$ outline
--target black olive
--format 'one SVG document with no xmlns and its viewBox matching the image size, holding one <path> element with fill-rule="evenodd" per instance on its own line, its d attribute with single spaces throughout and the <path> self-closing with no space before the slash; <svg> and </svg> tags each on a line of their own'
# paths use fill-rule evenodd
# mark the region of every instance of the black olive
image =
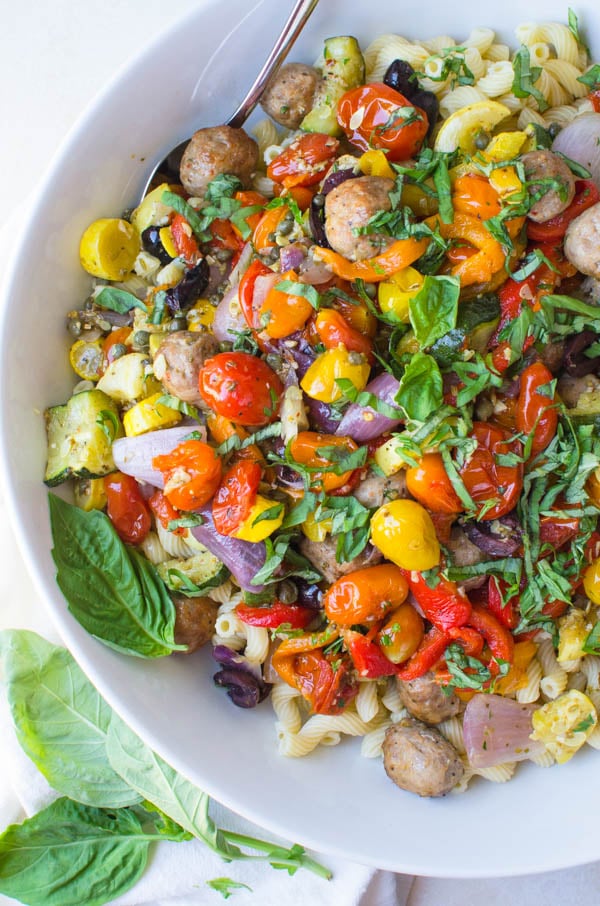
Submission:
<svg viewBox="0 0 600 906">
<path fill-rule="evenodd" d="M 401 60 L 395 60 L 389 66 L 384 76 L 383 82 L 389 87 L 401 93 L 411 100 L 410 94 L 418 87 L 418 84 L 413 67 L 405 61 Z"/>
<path fill-rule="evenodd" d="M 428 135 L 432 132 L 437 120 L 439 112 L 439 103 L 436 96 L 432 92 L 419 88 L 413 92 L 409 100 L 416 106 L 422 109 L 426 114 L 429 122 Z"/>
<path fill-rule="evenodd" d="M 195 266 L 186 271 L 181 281 L 175 286 L 166 291 L 166 304 L 171 314 L 175 314 L 192 306 L 197 299 L 202 295 L 208 286 L 209 278 L 209 269 L 206 259 L 202 258 Z"/>
<path fill-rule="evenodd" d="M 155 226 L 150 226 L 141 232 L 141 237 L 144 247 L 149 253 L 158 258 L 163 265 L 168 264 L 173 260 L 164 247 L 160 237 L 160 228 Z"/>
</svg>

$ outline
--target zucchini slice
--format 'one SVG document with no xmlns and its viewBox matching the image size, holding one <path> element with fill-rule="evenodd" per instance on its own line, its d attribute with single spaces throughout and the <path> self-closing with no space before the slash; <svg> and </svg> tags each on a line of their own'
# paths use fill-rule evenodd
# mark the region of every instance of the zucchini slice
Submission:
<svg viewBox="0 0 600 906">
<path fill-rule="evenodd" d="M 316 65 L 322 76 L 322 80 L 315 93 L 312 108 L 299 126 L 303 131 L 323 133 L 334 136 L 340 135 L 342 131 L 337 121 L 337 106 L 340 99 L 348 90 L 363 84 L 365 76 L 365 65 L 363 56 L 356 38 L 349 36 L 340 36 L 326 39 L 324 48 L 323 59 Z"/>
</svg>

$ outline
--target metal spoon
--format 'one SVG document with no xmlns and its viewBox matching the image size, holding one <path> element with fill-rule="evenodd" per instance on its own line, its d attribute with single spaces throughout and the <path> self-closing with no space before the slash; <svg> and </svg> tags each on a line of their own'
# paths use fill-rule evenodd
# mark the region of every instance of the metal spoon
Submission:
<svg viewBox="0 0 600 906">
<path fill-rule="evenodd" d="M 244 124 L 257 105 L 270 79 L 276 74 L 316 6 L 319 0 L 297 0 L 277 40 L 259 73 L 235 112 L 225 123 L 231 127 L 238 128 Z M 155 166 L 147 181 L 141 197 L 143 198 L 159 174 L 171 180 L 179 178 L 179 169 L 183 153 L 189 142 L 189 138 L 173 148 L 160 163 Z"/>
</svg>

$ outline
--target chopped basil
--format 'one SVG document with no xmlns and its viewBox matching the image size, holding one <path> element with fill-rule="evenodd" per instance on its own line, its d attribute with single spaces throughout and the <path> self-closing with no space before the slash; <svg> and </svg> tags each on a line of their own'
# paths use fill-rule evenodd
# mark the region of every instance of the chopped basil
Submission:
<svg viewBox="0 0 600 906">
<path fill-rule="evenodd" d="M 169 521 L 167 528 L 168 532 L 173 532 L 180 528 L 192 528 L 204 524 L 204 519 L 200 514 L 188 513 L 186 515 L 173 520 Z"/>
<path fill-rule="evenodd" d="M 596 64 L 589 69 L 589 70 L 576 79 L 580 82 L 588 87 L 592 91 L 598 89 L 600 86 L 600 64 Z"/>
<path fill-rule="evenodd" d="M 455 328 L 456 324 L 460 291 L 460 282 L 458 278 L 447 276 L 426 276 L 421 289 L 409 302 L 409 317 L 416 337 L 421 347 L 429 347 L 437 340 Z"/>
<path fill-rule="evenodd" d="M 404 411 L 409 420 L 417 422 L 425 422 L 431 414 L 440 409 L 443 401 L 443 385 L 442 376 L 436 361 L 432 356 L 419 352 L 412 357 L 400 381 L 400 385 L 395 400 Z"/>
<path fill-rule="evenodd" d="M 514 78 L 512 86 L 512 90 L 515 96 L 519 98 L 532 97 L 537 101 L 538 107 L 541 113 L 548 109 L 549 105 L 541 91 L 535 87 L 535 83 L 539 78 L 542 72 L 541 67 L 531 67 L 530 51 L 526 45 L 521 45 L 514 58 L 513 63 Z"/>
<path fill-rule="evenodd" d="M 390 419 L 397 420 L 403 417 L 404 413 L 400 408 L 389 404 L 375 395 L 367 391 L 359 391 L 350 379 L 342 378 L 338 378 L 335 382 L 342 392 L 345 400 L 362 407 L 367 407 L 378 413 Z"/>
<path fill-rule="evenodd" d="M 155 293 L 153 300 L 153 306 L 150 318 L 150 323 L 157 325 L 161 324 L 163 320 L 167 299 L 167 295 L 164 290 L 160 290 Z"/>
<path fill-rule="evenodd" d="M 281 292 L 301 297 L 307 300 L 316 311 L 320 306 L 320 295 L 316 289 L 311 285 L 291 280 L 282 280 L 275 285 L 275 289 Z"/>
<path fill-rule="evenodd" d="M 96 424 L 98 424 L 110 443 L 115 439 L 115 438 L 119 429 L 119 421 L 116 413 L 110 410 L 101 410 L 96 419 Z"/>
<path fill-rule="evenodd" d="M 165 393 L 159 397 L 159 398 L 156 402 L 157 405 L 162 405 L 180 412 L 188 417 L 192 418 L 200 423 L 204 423 L 204 418 L 197 407 L 170 394 Z"/>
</svg>

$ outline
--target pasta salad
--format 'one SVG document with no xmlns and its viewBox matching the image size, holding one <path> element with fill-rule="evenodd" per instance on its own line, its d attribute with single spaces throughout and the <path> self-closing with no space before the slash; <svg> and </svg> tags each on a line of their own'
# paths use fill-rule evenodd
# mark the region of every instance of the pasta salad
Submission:
<svg viewBox="0 0 600 906">
<path fill-rule="evenodd" d="M 447 36 L 419 42 L 386 33 L 362 49 L 354 36 L 329 37 L 315 66 L 292 62 L 281 68 L 261 99 L 266 118 L 250 132 L 222 125 L 195 132 L 176 171 L 165 174 L 134 210 L 94 221 L 81 237 L 80 264 L 95 280 L 88 300 L 67 316 L 70 362 L 78 381 L 69 400 L 45 411 L 48 440 L 47 486 L 72 485 L 74 505 L 49 495 L 57 579 L 73 614 L 92 635 L 121 652 L 146 658 L 190 653 L 208 644 L 218 665 L 214 681 L 242 709 L 272 702 L 281 755 L 296 757 L 358 735 L 364 757 L 382 757 L 387 775 L 401 788 L 429 797 L 465 789 L 474 775 L 503 783 L 523 759 L 545 766 L 569 760 L 585 743 L 600 749 L 600 531 L 600 65 L 592 63 L 572 12 L 568 24 L 530 23 L 517 27 L 514 50 L 480 27 L 460 43 Z"/>
</svg>

